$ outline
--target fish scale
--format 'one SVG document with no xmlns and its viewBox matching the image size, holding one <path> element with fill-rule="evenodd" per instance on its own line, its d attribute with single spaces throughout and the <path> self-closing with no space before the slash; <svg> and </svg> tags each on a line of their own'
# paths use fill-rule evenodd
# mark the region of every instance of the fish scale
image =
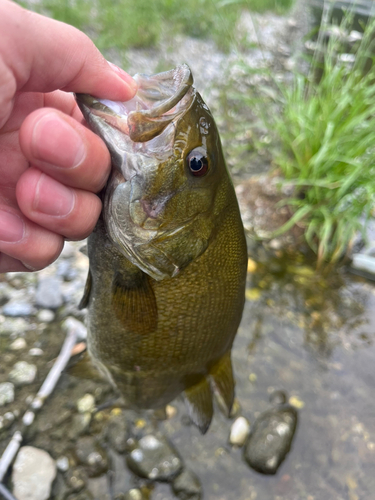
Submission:
<svg viewBox="0 0 375 500">
<path fill-rule="evenodd" d="M 226 167 L 216 126 L 210 111 L 192 85 L 192 76 L 188 67 L 184 65 L 168 72 L 156 75 L 135 77 L 141 87 L 134 100 L 143 100 L 140 104 L 103 102 L 87 95 L 77 95 L 77 101 L 91 128 L 103 138 L 112 156 L 112 172 L 102 196 L 105 203 L 98 224 L 88 240 L 89 274 L 81 307 L 88 307 L 88 351 L 92 363 L 108 376 L 130 409 L 161 408 L 183 392 L 189 416 L 202 432 L 207 431 L 213 415 L 212 392 L 219 392 L 229 416 L 234 396 L 234 383 L 230 353 L 243 310 L 247 263 L 246 243 L 235 192 Z M 123 183 L 131 183 L 132 189 L 122 189 Z M 162 89 L 158 101 L 155 92 L 158 88 Z M 189 158 L 194 158 L 194 169 L 190 167 Z M 154 102 L 147 93 L 152 88 Z M 128 136 L 132 128 L 134 137 Z"/>
</svg>

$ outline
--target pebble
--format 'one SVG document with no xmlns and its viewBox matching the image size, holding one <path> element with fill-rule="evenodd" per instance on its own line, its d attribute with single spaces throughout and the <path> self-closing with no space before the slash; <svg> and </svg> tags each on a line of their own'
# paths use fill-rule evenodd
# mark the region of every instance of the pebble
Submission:
<svg viewBox="0 0 375 500">
<path fill-rule="evenodd" d="M 171 479 L 182 470 L 183 464 L 177 452 L 164 436 L 156 436 L 149 434 L 139 440 L 136 447 L 127 457 L 127 463 L 129 468 L 136 474 L 141 477 L 156 481 L 165 481 Z"/>
<path fill-rule="evenodd" d="M 2 311 L 5 316 L 17 317 L 28 316 L 35 314 L 35 309 L 30 303 L 26 302 L 15 301 L 11 301 L 4 306 Z"/>
<path fill-rule="evenodd" d="M 0 384 L 0 407 L 4 406 L 9 403 L 12 403 L 14 400 L 14 385 L 9 382 L 5 382 Z"/>
<path fill-rule="evenodd" d="M 24 338 L 18 338 L 12 342 L 9 347 L 10 349 L 15 351 L 20 350 L 21 350 L 27 347 L 27 344 Z"/>
<path fill-rule="evenodd" d="M 10 412 L 6 412 L 3 416 L 0 416 L 0 431 L 8 429 L 13 423 L 16 417 L 14 413 Z"/>
<path fill-rule="evenodd" d="M 229 439 L 229 443 L 236 446 L 240 447 L 244 445 L 250 433 L 250 425 L 248 421 L 245 417 L 241 416 L 234 421 L 231 427 Z"/>
<path fill-rule="evenodd" d="M 104 473 L 108 470 L 108 460 L 106 452 L 101 446 L 90 437 L 83 437 L 78 440 L 75 451 L 76 456 L 79 462 L 80 463 L 85 466 L 85 469 L 89 477 L 95 477 L 100 475 Z"/>
<path fill-rule="evenodd" d="M 49 276 L 40 279 L 38 285 L 35 297 L 35 301 L 37 306 L 47 309 L 57 309 L 63 305 L 63 300 L 61 288 L 62 283 L 61 279 L 55 276 Z"/>
<path fill-rule="evenodd" d="M 57 458 L 56 463 L 57 469 L 62 472 L 66 472 L 69 468 L 69 461 L 68 457 L 64 456 L 60 456 L 62 457 Z"/>
<path fill-rule="evenodd" d="M 68 438 L 74 441 L 80 436 L 86 433 L 89 429 L 92 417 L 92 414 L 88 412 L 82 414 L 74 415 L 71 426 L 68 431 Z"/>
<path fill-rule="evenodd" d="M 12 471 L 13 493 L 17 500 L 46 500 L 50 497 L 51 487 L 53 481 L 56 475 L 56 466 L 54 461 L 46 451 L 29 446 L 25 446 L 20 448 L 19 452 L 14 463 Z"/>
<path fill-rule="evenodd" d="M 95 406 L 95 399 L 93 395 L 87 393 L 81 398 L 77 401 L 77 408 L 78 412 L 82 414 L 87 412 L 90 413 L 94 410 Z"/>
<path fill-rule="evenodd" d="M 121 454 L 128 450 L 128 445 L 127 443 L 129 435 L 128 425 L 126 420 L 125 415 L 116 415 L 112 416 L 108 422 L 106 430 L 106 437 L 111 447 L 119 453 Z"/>
<path fill-rule="evenodd" d="M 134 488 L 130 490 L 123 496 L 123 499 L 125 500 L 144 500 L 141 490 L 137 489 L 138 488 Z"/>
<path fill-rule="evenodd" d="M 42 309 L 38 312 L 37 317 L 37 318 L 40 322 L 49 323 L 55 320 L 55 314 L 52 310 L 48 309 Z"/>
<path fill-rule="evenodd" d="M 25 385 L 33 383 L 36 377 L 37 371 L 37 367 L 24 361 L 18 361 L 14 366 L 8 376 L 9 380 L 15 384 L 16 386 Z"/>
<path fill-rule="evenodd" d="M 297 410 L 292 406 L 285 404 L 262 413 L 254 423 L 252 430 L 244 451 L 244 456 L 249 465 L 255 470 L 264 474 L 275 474 L 290 449 L 297 423 Z"/>
<path fill-rule="evenodd" d="M 66 482 L 70 489 L 74 492 L 78 492 L 82 490 L 86 485 L 87 481 L 87 476 L 83 467 L 76 467 L 72 469 L 69 469 L 66 475 Z"/>
<path fill-rule="evenodd" d="M 175 478 L 172 484 L 172 489 L 174 493 L 179 499 L 184 500 L 200 500 L 202 497 L 202 487 L 199 479 L 191 470 L 185 470 Z"/>
<path fill-rule="evenodd" d="M 38 348 L 31 348 L 29 351 L 29 355 L 37 357 L 37 356 L 41 356 L 45 353 L 44 352 L 42 349 Z"/>
<path fill-rule="evenodd" d="M 11 287 L 6 283 L 1 282 L 0 285 L 0 306 L 3 306 L 11 297 Z"/>
</svg>

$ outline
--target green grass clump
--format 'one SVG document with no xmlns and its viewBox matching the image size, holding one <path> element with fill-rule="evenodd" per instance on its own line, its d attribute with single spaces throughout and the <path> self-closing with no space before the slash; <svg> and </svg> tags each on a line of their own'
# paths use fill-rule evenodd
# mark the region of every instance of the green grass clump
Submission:
<svg viewBox="0 0 375 500">
<path fill-rule="evenodd" d="M 374 63 L 374 24 L 366 30 L 353 65 L 344 62 L 340 56 L 337 40 L 331 39 L 321 67 L 322 75 L 319 81 L 315 80 L 317 61 L 309 75 L 295 75 L 292 87 L 282 89 L 282 113 L 274 124 L 278 140 L 282 143 L 281 151 L 274 160 L 288 183 L 294 185 L 294 196 L 284 202 L 291 207 L 293 214 L 290 220 L 279 232 L 289 229 L 294 223 L 304 226 L 306 240 L 318 256 L 318 263 L 325 261 L 335 262 L 347 252 L 358 230 L 364 230 L 364 223 L 370 218 L 375 206 L 375 67 L 368 68 L 370 62 Z"/>
<path fill-rule="evenodd" d="M 88 32 L 98 46 L 102 50 L 114 47 L 121 49 L 125 49 L 129 47 L 151 47 L 165 34 L 172 36 L 179 33 L 197 37 L 213 39 L 222 50 L 229 50 L 236 38 L 235 28 L 240 15 L 244 8 L 255 11 L 274 10 L 285 11 L 295 0 L 189 0 L 185 2 L 178 0 L 43 0 L 39 3 L 33 4 L 33 8 L 56 19 L 70 24 L 84 31 Z"/>
</svg>

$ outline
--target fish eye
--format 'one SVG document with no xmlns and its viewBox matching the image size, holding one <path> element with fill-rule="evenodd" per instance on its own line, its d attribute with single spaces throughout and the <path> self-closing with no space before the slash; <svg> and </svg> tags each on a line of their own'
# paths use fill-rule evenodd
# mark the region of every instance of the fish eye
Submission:
<svg viewBox="0 0 375 500">
<path fill-rule="evenodd" d="M 209 168 L 209 164 L 207 156 L 202 152 L 202 148 L 196 148 L 189 153 L 187 157 L 187 164 L 191 174 L 194 176 L 199 177 L 204 176 L 207 172 Z"/>
</svg>

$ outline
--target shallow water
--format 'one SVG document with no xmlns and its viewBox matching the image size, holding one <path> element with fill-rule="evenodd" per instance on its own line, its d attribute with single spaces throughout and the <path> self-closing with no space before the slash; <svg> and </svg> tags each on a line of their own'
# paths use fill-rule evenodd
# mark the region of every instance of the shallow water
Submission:
<svg viewBox="0 0 375 500">
<path fill-rule="evenodd" d="M 272 406 L 268 401 L 275 390 L 286 391 L 291 403 L 299 407 L 299 422 L 291 451 L 275 476 L 263 476 L 250 469 L 242 457 L 242 450 L 229 447 L 228 438 L 231 422 L 217 411 L 209 432 L 203 438 L 194 426 L 188 425 L 183 402 L 173 402 L 178 414 L 158 425 L 160 430 L 172 440 L 187 466 L 197 474 L 203 485 L 205 500 L 339 500 L 372 499 L 375 488 L 375 402 L 373 396 L 375 381 L 375 285 L 350 275 L 343 269 L 324 277 L 302 262 L 267 259 L 260 253 L 255 261 L 251 260 L 245 311 L 233 349 L 233 359 L 240 413 L 253 422 L 260 413 Z M 33 384 L 17 389 L 14 402 L 0 408 L 0 416 L 9 411 L 21 416 L 27 405 L 27 397 L 35 393 L 43 380 L 64 338 L 59 322 L 68 313 L 78 314 L 73 305 L 82 288 L 87 262 L 76 252 L 66 260 L 78 273 L 73 281 L 64 281 L 62 285 L 68 291 L 69 301 L 57 311 L 56 321 L 48 325 L 31 316 L 25 319 L 28 328 L 10 335 L 0 334 L 0 383 L 6 380 L 9 372 L 16 361 L 23 359 L 38 366 L 38 378 Z M 45 449 L 56 459 L 60 456 L 69 456 L 71 466 L 75 465 L 75 448 L 79 433 L 74 431 L 77 400 L 87 393 L 94 394 L 97 404 L 112 398 L 111 389 L 104 383 L 79 380 L 64 374 L 55 392 L 40 413 L 25 439 L 25 443 Z M 8 280 L 14 289 L 22 289 L 31 304 L 34 299 L 36 277 L 26 275 L 9 275 Z M 126 489 L 137 484 L 136 478 L 127 471 L 123 457 L 116 454 L 117 490 Z M 96 500 L 109 500 L 107 476 L 88 480 L 88 487 Z M 86 433 L 100 437 L 112 413 L 110 408 L 94 416 Z M 158 484 L 153 490 L 150 499 L 166 500 L 174 498 L 167 484 Z M 28 348 L 13 352 L 8 348 L 15 337 L 24 337 Z M 0 454 L 19 421 L 19 416 L 14 425 L 0 434 Z M 34 359 L 27 351 L 32 347 L 42 347 L 43 355 Z M 59 488 L 55 487 L 52 499 L 58 499 Z M 59 472 L 59 481 L 65 476 Z"/>
</svg>

